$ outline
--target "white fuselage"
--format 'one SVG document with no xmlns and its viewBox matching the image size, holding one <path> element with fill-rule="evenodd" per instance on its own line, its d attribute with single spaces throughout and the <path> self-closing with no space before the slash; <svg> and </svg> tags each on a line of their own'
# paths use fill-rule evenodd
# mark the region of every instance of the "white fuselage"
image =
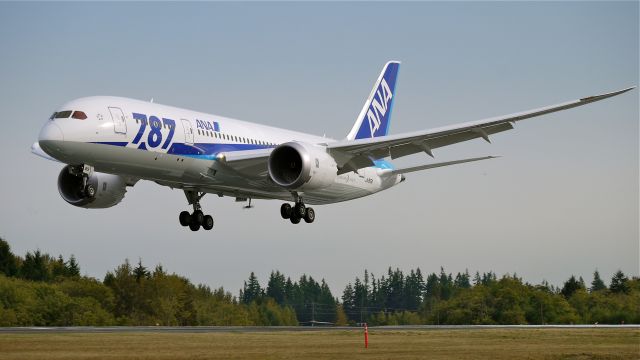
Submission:
<svg viewBox="0 0 640 360">
<path fill-rule="evenodd" d="M 292 200 L 293 196 L 290 190 L 281 187 L 269 180 L 247 177 L 225 166 L 217 155 L 234 151 L 273 148 L 285 142 L 295 141 L 316 145 L 325 145 L 336 140 L 311 135 L 143 101 L 117 97 L 88 97 L 70 101 L 59 108 L 56 115 L 67 111 L 84 113 L 85 119 L 74 118 L 70 116 L 50 119 L 40 132 L 40 144 L 44 151 L 57 160 L 73 165 L 86 164 L 94 167 L 95 171 L 154 181 L 170 187 L 236 197 Z M 401 181 L 401 176 L 391 174 L 388 163 L 381 161 L 379 167 L 371 167 L 339 175 L 329 187 L 304 192 L 304 201 L 310 204 L 323 204 L 344 201 L 372 194 L 393 186 Z"/>
</svg>

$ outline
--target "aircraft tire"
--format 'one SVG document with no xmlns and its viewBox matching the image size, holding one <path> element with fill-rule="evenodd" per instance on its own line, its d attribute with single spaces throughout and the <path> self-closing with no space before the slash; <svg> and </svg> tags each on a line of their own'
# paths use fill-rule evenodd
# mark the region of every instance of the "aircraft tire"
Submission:
<svg viewBox="0 0 640 360">
<path fill-rule="evenodd" d="M 306 209 L 304 204 L 300 202 L 295 205 L 294 210 L 298 218 L 304 218 L 306 214 Z"/>
<path fill-rule="evenodd" d="M 182 211 L 179 216 L 179 221 L 182 226 L 188 226 L 191 218 L 191 216 L 188 211 Z"/>
<path fill-rule="evenodd" d="M 301 218 L 292 214 L 292 216 L 290 218 L 291 223 L 296 224 L 300 223 L 301 219 Z"/>
<path fill-rule="evenodd" d="M 189 225 L 190 230 L 194 231 L 198 231 L 200 229 L 200 225 L 199 223 L 191 222 Z"/>
<path fill-rule="evenodd" d="M 204 224 L 204 215 L 202 211 L 200 210 L 195 210 L 191 216 L 191 220 L 197 224 L 200 225 Z"/>
<path fill-rule="evenodd" d="M 214 225 L 214 221 L 211 215 L 206 215 L 205 214 L 204 219 L 202 226 L 204 230 L 210 230 L 212 229 Z"/>
<path fill-rule="evenodd" d="M 284 203 L 281 205 L 280 212 L 283 219 L 287 219 L 291 217 L 292 213 L 292 208 L 290 204 L 288 203 Z"/>
<path fill-rule="evenodd" d="M 313 208 L 309 207 L 306 208 L 306 212 L 304 218 L 304 219 L 306 223 L 313 223 L 315 219 L 315 212 Z"/>
</svg>

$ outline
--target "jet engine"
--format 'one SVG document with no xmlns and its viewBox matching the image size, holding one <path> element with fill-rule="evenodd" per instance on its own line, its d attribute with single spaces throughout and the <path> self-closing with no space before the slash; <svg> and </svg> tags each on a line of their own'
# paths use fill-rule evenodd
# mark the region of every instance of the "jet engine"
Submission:
<svg viewBox="0 0 640 360">
<path fill-rule="evenodd" d="M 325 188 L 332 184 L 337 176 L 337 166 L 335 160 L 326 152 L 326 148 L 321 146 L 298 142 L 288 142 L 278 146 L 271 152 L 268 163 L 268 169 L 270 178 L 277 184 L 291 190 L 311 190 Z"/>
<path fill-rule="evenodd" d="M 58 177 L 58 189 L 61 196 L 65 201 L 72 205 L 85 208 L 106 208 L 111 207 L 117 204 L 123 199 L 126 192 L 127 181 L 124 177 L 117 175 L 95 172 L 88 177 L 85 183 L 82 173 L 74 170 L 72 166 L 68 165 L 63 168 Z"/>
</svg>

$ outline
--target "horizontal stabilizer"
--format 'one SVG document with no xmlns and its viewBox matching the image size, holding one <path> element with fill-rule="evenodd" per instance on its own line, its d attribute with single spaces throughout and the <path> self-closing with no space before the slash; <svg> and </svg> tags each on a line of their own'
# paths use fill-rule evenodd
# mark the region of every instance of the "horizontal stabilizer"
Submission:
<svg viewBox="0 0 640 360">
<path fill-rule="evenodd" d="M 391 172 L 394 174 L 401 174 L 429 169 L 446 166 L 477 161 L 496 158 L 500 156 L 487 156 L 483 157 L 471 158 L 465 159 L 429 164 L 413 167 L 395 169 Z"/>
</svg>

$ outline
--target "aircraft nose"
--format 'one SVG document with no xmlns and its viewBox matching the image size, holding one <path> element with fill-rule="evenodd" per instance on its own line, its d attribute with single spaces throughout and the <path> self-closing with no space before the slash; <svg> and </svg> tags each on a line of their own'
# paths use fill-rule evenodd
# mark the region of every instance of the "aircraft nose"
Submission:
<svg viewBox="0 0 640 360">
<path fill-rule="evenodd" d="M 59 126 L 52 122 L 48 122 L 41 130 L 38 139 L 42 147 L 42 142 L 51 141 L 64 141 L 63 132 Z"/>
</svg>

